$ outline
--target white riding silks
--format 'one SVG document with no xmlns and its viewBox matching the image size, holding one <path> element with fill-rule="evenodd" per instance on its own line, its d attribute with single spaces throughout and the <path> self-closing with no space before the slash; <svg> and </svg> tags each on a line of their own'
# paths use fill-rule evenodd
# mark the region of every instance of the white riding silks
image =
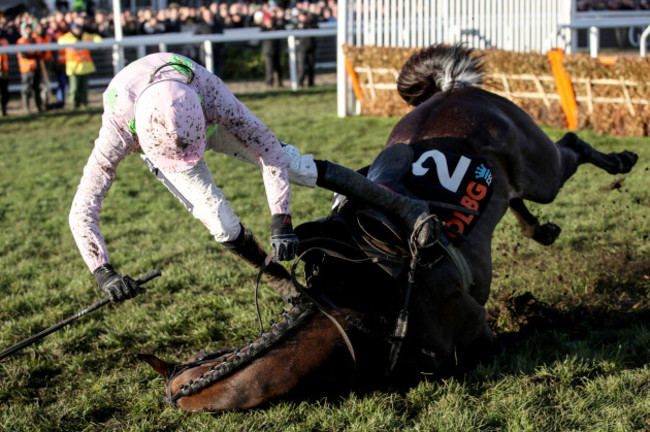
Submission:
<svg viewBox="0 0 650 432">
<path fill-rule="evenodd" d="M 282 147 L 288 164 L 288 178 L 291 183 L 312 188 L 316 186 L 317 171 L 312 154 L 302 155 L 296 147 L 286 143 L 282 143 Z M 206 139 L 206 148 L 216 152 L 225 154 L 237 159 L 251 164 L 257 166 L 257 162 L 252 154 L 244 150 L 240 142 L 223 127 L 217 126 L 215 131 Z"/>
<path fill-rule="evenodd" d="M 238 237 L 241 228 L 239 217 L 235 215 L 234 211 L 221 189 L 217 187 L 208 167 L 203 158 L 189 170 L 177 173 L 163 173 L 165 177 L 176 189 L 181 196 L 192 205 L 191 213 L 195 218 L 200 220 L 214 237 L 216 241 L 221 243 L 234 240 Z"/>
</svg>

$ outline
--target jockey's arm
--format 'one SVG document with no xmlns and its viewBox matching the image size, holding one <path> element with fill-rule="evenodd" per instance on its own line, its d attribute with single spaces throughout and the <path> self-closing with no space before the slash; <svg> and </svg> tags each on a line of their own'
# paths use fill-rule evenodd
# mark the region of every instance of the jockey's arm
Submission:
<svg viewBox="0 0 650 432">
<path fill-rule="evenodd" d="M 205 78 L 211 82 L 209 87 L 216 89 L 209 94 L 203 95 L 206 113 L 206 123 L 211 124 L 216 123 L 236 138 L 242 150 L 252 155 L 262 172 L 268 203 L 272 214 L 289 214 L 291 194 L 288 177 L 288 164 L 281 144 L 277 137 L 246 107 L 239 101 L 218 77 L 213 76 Z"/>
<path fill-rule="evenodd" d="M 134 151 L 135 140 L 128 130 L 118 127 L 116 123 L 108 113 L 104 113 L 98 139 L 84 168 L 77 191 L 73 200 L 69 216 L 69 224 L 81 256 L 91 272 L 95 271 L 99 267 L 109 262 L 109 255 L 99 225 L 99 215 L 103 207 L 103 201 L 114 180 L 118 164 L 130 153 Z"/>
</svg>

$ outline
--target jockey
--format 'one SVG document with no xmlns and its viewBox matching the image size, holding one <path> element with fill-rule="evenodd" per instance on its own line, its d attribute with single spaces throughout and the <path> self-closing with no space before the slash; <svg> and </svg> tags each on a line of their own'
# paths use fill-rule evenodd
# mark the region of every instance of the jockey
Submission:
<svg viewBox="0 0 650 432">
<path fill-rule="evenodd" d="M 373 183 L 353 171 L 327 161 L 314 161 L 311 155 L 301 155 L 295 147 L 283 143 L 253 114 L 239 101 L 219 78 L 188 58 L 172 53 L 155 53 L 147 56 L 129 65 L 112 79 L 103 95 L 104 111 L 98 137 L 85 168 L 70 210 L 69 221 L 72 233 L 84 261 L 95 277 L 99 288 L 113 303 L 137 296 L 140 287 L 130 276 L 116 272 L 109 262 L 109 255 L 99 227 L 99 215 L 106 195 L 115 178 L 117 165 L 129 154 L 139 152 L 153 174 L 205 225 L 216 240 L 241 259 L 258 269 L 264 264 L 267 254 L 250 230 L 242 225 L 221 189 L 217 187 L 203 156 L 207 149 L 227 154 L 235 158 L 258 165 L 261 170 L 271 214 L 271 245 L 279 261 L 293 260 L 298 243 L 290 219 L 290 182 L 311 187 L 319 185 L 340 193 L 384 203 L 386 208 L 396 210 L 412 228 L 414 208 L 418 215 L 426 211 L 420 203 L 404 202 L 404 198 Z M 264 277 L 287 302 L 296 296 L 285 267 L 274 259 L 266 266 Z"/>
</svg>

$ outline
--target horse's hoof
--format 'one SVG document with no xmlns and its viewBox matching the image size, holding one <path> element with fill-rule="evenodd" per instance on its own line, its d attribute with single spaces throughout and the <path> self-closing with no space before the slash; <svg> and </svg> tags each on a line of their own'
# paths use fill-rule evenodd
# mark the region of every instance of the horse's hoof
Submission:
<svg viewBox="0 0 650 432">
<path fill-rule="evenodd" d="M 552 223 L 547 223 L 543 225 L 538 225 L 535 231 L 533 239 L 539 243 L 543 245 L 550 245 L 557 239 L 561 232 L 561 228 L 559 225 Z"/>
<path fill-rule="evenodd" d="M 634 152 L 624 151 L 619 153 L 611 153 L 607 155 L 612 162 L 608 166 L 604 168 L 608 173 L 613 174 L 620 174 L 629 172 L 638 160 L 638 157 Z"/>
<path fill-rule="evenodd" d="M 625 173 L 629 172 L 636 163 L 638 159 L 637 154 L 628 151 L 624 151 L 617 154 L 620 160 L 621 169 L 618 173 Z"/>
</svg>

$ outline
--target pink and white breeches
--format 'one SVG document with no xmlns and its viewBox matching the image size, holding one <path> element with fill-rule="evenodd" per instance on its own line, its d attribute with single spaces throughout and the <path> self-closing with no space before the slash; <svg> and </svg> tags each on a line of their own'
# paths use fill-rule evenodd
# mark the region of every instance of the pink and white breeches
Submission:
<svg viewBox="0 0 650 432">
<path fill-rule="evenodd" d="M 178 173 L 164 172 L 158 169 L 143 155 L 142 157 L 151 171 L 188 210 L 195 218 L 200 220 L 214 237 L 216 241 L 221 243 L 235 240 L 241 231 L 240 218 L 236 216 L 232 207 L 221 189 L 215 185 L 213 176 L 203 158 L 191 169 Z M 283 149 L 289 164 L 288 174 L 290 182 L 309 187 L 316 187 L 317 172 L 312 155 L 301 155 L 296 147 L 283 143 Z M 216 131 L 207 140 L 206 147 L 216 152 L 226 154 L 234 158 L 257 166 L 255 159 L 250 153 L 243 151 L 241 145 L 234 136 L 221 127 L 217 127 Z"/>
<path fill-rule="evenodd" d="M 153 173 L 188 210 L 193 216 L 204 224 L 216 241 L 222 243 L 236 239 L 240 232 L 240 220 L 227 200 L 222 190 L 216 186 L 212 175 L 203 157 L 192 169 L 177 173 L 163 172 L 152 167 L 149 161 L 143 156 Z"/>
</svg>

